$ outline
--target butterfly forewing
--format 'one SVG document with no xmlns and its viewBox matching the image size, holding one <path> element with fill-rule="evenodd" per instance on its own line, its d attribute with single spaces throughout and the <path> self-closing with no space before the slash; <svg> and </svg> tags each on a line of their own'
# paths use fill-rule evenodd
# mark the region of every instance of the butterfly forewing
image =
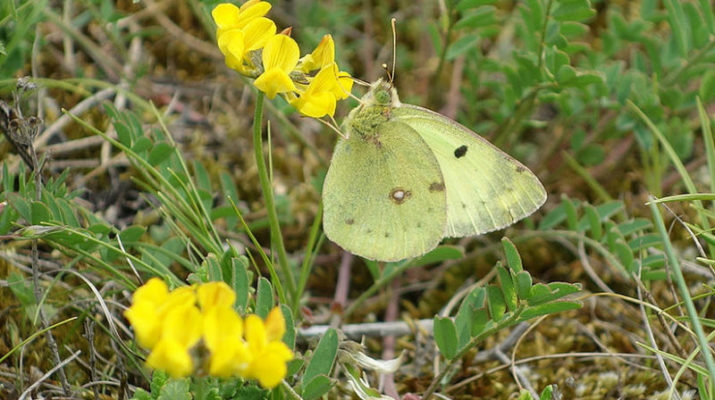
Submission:
<svg viewBox="0 0 715 400">
<path fill-rule="evenodd" d="M 482 138 L 461 125 L 439 114 L 423 108 L 405 104 L 392 109 L 392 120 L 403 122 L 413 128 L 427 144 L 437 159 L 445 181 L 447 200 L 447 222 L 444 237 L 459 237 L 479 234 L 503 228 L 531 214 L 545 202 L 546 192 L 537 177 L 523 165 Z"/>
<path fill-rule="evenodd" d="M 323 188 L 324 214 L 324 230 L 328 238 L 346 250 L 366 258 L 384 261 L 395 261 L 424 254 L 436 246 L 443 236 L 446 222 L 446 204 L 445 185 L 437 159 L 423 139 L 415 130 L 402 122 L 390 121 L 377 126 L 375 134 L 367 138 L 363 135 L 354 134 L 347 140 L 341 139 L 336 146 Z"/>
</svg>

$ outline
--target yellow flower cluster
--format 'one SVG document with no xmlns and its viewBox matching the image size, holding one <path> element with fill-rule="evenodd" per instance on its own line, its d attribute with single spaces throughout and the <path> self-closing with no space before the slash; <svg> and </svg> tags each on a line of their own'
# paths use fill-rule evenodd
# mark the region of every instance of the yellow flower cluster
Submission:
<svg viewBox="0 0 715 400">
<path fill-rule="evenodd" d="M 201 342 L 208 351 L 208 357 L 199 363 L 210 375 L 222 377 L 238 376 L 248 379 L 256 379 L 265 388 L 275 387 L 286 375 L 286 362 L 293 358 L 291 350 L 281 341 L 286 329 L 283 315 L 278 307 L 274 308 L 264 320 L 252 314 L 243 319 L 234 311 L 235 294 L 225 282 L 213 282 L 176 289 L 170 292 L 164 282 L 157 278 L 153 278 L 133 293 L 132 305 L 124 314 L 134 328 L 137 342 L 142 346 L 152 350 L 146 362 L 149 367 L 165 370 L 174 377 L 188 376 L 194 369 L 194 358 L 207 352 L 201 351 L 191 351 Z"/>
<path fill-rule="evenodd" d="M 265 16 L 272 6 L 268 3 L 260 0 L 249 0 L 240 7 L 227 3 L 218 4 L 211 12 L 217 27 L 217 42 L 228 66 L 244 75 L 255 78 L 254 85 L 272 99 L 279 94 L 283 96 L 303 115 L 316 118 L 334 115 L 337 100 L 348 98 L 353 82 L 348 72 L 340 71 L 334 59 L 335 52 L 334 41 L 330 35 L 325 35 L 320 43 L 312 53 L 300 58 L 300 51 L 297 43 L 289 36 L 290 28 L 278 33 L 275 23 Z"/>
</svg>

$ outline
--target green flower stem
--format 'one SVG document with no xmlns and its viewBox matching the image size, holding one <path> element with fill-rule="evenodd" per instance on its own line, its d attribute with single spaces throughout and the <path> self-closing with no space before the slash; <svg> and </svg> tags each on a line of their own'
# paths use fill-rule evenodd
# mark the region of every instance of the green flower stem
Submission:
<svg viewBox="0 0 715 400">
<path fill-rule="evenodd" d="M 319 205 L 313 224 L 310 231 L 308 242 L 305 249 L 305 255 L 301 267 L 297 291 L 299 298 L 304 290 L 311 272 L 313 264 L 316 254 L 322 243 L 322 239 L 324 236 L 319 237 L 323 211 L 323 203 L 321 198 Z M 299 301 L 294 301 L 292 310 L 295 316 L 297 315 L 299 306 Z"/>
<path fill-rule="evenodd" d="M 263 150 L 262 133 L 262 121 L 264 97 L 264 93 L 259 91 L 257 95 L 254 115 L 253 128 L 253 140 L 255 157 L 262 190 L 266 205 L 270 227 L 270 231 L 272 248 L 276 250 L 278 254 L 278 260 L 281 269 L 285 277 L 285 283 L 292 301 L 297 302 L 295 282 L 292 270 L 288 260 L 280 228 L 273 195 L 273 191 L 267 168 Z"/>
<path fill-rule="evenodd" d="M 664 245 L 669 264 L 672 269 L 674 278 L 676 282 L 692 325 L 698 340 L 699 346 L 710 375 L 711 382 L 715 380 L 715 362 L 712 353 L 697 312 L 687 286 L 677 257 L 676 257 L 662 217 L 654 201 L 655 199 L 651 198 L 649 204 L 656 226 L 663 240 Z"/>
<path fill-rule="evenodd" d="M 525 309 L 524 305 L 520 305 L 509 317 L 503 319 L 490 329 L 486 329 L 477 335 L 471 338 L 468 344 L 465 345 L 454 357 L 447 361 L 446 365 L 432 381 L 430 385 L 424 393 L 421 399 L 428 400 L 430 398 L 437 388 L 437 387 L 450 370 L 454 364 L 460 360 L 473 348 L 487 338 L 494 335 L 497 332 L 518 322 L 521 314 Z"/>
</svg>

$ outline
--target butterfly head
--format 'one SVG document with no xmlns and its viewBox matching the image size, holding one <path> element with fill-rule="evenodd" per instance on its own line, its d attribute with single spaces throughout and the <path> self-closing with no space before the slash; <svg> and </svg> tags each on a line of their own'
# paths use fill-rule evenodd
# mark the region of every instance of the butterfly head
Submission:
<svg viewBox="0 0 715 400">
<path fill-rule="evenodd" d="M 379 79 L 371 85 L 370 90 L 363 97 L 361 102 L 365 106 L 396 107 L 401 105 L 397 92 L 392 83 L 381 79 Z"/>
<path fill-rule="evenodd" d="M 375 143 L 378 143 L 376 136 L 378 132 L 376 129 L 379 125 L 389 120 L 392 109 L 401 105 L 396 91 L 392 83 L 380 79 L 371 85 L 370 90 L 362 97 L 358 106 L 351 111 L 344 123 L 346 133 L 348 137 L 355 137 Z"/>
</svg>

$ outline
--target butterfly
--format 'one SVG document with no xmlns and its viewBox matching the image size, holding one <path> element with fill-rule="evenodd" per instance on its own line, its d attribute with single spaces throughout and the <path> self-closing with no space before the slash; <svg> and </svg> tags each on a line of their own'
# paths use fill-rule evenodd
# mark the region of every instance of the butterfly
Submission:
<svg viewBox="0 0 715 400">
<path fill-rule="evenodd" d="M 538 178 L 525 166 L 467 128 L 440 114 L 418 106 L 401 103 L 391 82 L 377 80 L 363 97 L 360 104 L 350 112 L 344 124 L 346 137 L 338 140 L 323 186 L 323 226 L 326 236 L 345 250 L 368 259 L 391 262 L 423 255 L 437 246 L 443 238 L 472 236 L 504 228 L 531 214 L 546 202 L 546 191 Z"/>
</svg>

